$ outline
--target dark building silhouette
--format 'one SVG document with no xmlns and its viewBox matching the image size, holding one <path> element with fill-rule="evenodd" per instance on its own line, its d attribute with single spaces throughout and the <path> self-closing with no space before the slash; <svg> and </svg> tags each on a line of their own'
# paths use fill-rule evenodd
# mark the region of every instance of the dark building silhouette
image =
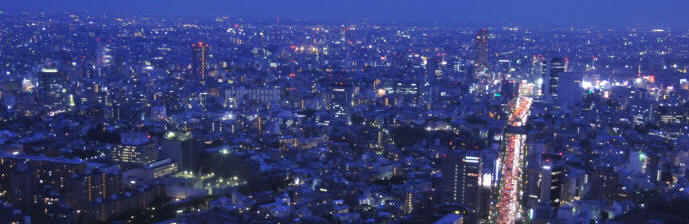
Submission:
<svg viewBox="0 0 689 224">
<path fill-rule="evenodd" d="M 489 34 L 488 29 L 482 28 L 476 35 L 475 39 L 476 47 L 476 51 L 474 65 L 475 68 L 474 73 L 474 77 L 477 78 L 483 72 L 487 72 L 488 68 L 488 56 L 489 52 L 488 45 L 488 38 Z"/>
<path fill-rule="evenodd" d="M 478 178 L 480 171 L 480 158 L 477 152 L 471 151 L 462 151 L 460 152 L 453 152 L 447 153 L 442 164 L 442 183 L 444 191 L 444 197 L 446 202 L 452 204 L 457 204 L 462 205 L 475 214 L 478 204 L 478 192 L 479 194 Z"/>
<path fill-rule="evenodd" d="M 559 101 L 558 91 L 559 89 L 559 80 L 560 76 L 565 70 L 565 66 L 564 61 L 561 57 L 556 57 L 551 59 L 550 66 L 549 92 L 553 101 L 556 103 Z"/>
<path fill-rule="evenodd" d="M 57 109 L 61 105 L 64 98 L 64 94 L 63 90 L 66 86 L 67 81 L 64 73 L 58 70 L 57 66 L 50 64 L 40 70 L 38 81 L 38 89 L 40 92 L 40 98 L 43 104 L 43 107 L 47 110 L 53 110 Z"/>
</svg>

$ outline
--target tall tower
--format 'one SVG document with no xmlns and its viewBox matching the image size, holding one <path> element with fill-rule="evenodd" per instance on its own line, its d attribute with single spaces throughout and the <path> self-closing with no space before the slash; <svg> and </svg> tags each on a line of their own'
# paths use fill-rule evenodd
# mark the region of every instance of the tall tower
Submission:
<svg viewBox="0 0 689 224">
<path fill-rule="evenodd" d="M 489 34 L 488 29 L 482 28 L 476 35 L 475 39 L 476 47 L 476 51 L 474 65 L 475 70 L 474 71 L 474 78 L 478 78 L 481 73 L 487 72 L 488 68 L 488 56 L 489 52 L 488 45 L 488 38 Z"/>
<path fill-rule="evenodd" d="M 536 84 L 535 89 L 535 94 L 537 99 L 541 99 L 542 95 L 544 94 L 543 91 L 545 91 L 545 78 L 547 70 L 547 62 L 542 55 L 535 55 L 532 57 L 531 72 L 531 77 L 529 78 L 532 82 Z"/>
<path fill-rule="evenodd" d="M 207 66 L 208 54 L 209 45 L 202 42 L 197 42 L 199 43 L 192 44 L 193 55 L 192 56 L 192 74 L 195 80 L 198 80 L 198 83 L 202 85 L 205 84 Z"/>
<path fill-rule="evenodd" d="M 549 92 L 553 100 L 557 105 L 558 99 L 559 79 L 561 74 L 565 72 L 565 67 L 564 60 L 559 57 L 555 57 L 551 59 L 550 65 L 550 69 Z"/>
</svg>

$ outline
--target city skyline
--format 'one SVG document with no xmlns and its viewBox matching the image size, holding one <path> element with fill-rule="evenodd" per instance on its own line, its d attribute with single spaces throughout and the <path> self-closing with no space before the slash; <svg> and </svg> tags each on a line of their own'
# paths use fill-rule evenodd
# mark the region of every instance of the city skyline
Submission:
<svg viewBox="0 0 689 224">
<path fill-rule="evenodd" d="M 634 1 L 625 6 L 580 1 L 572 11 L 562 2 L 531 1 L 490 3 L 452 2 L 370 2 L 259 1 L 235 6 L 243 12 L 225 11 L 231 2 L 205 1 L 189 3 L 173 0 L 163 6 L 158 0 L 92 2 L 74 1 L 31 5 L 33 12 L 0 8 L 0 223 L 433 223 L 437 224 L 648 223 L 689 223 L 689 30 L 674 28 L 667 20 L 685 15 L 656 16 L 663 7 L 672 7 L 675 2 L 640 9 L 646 2 Z M 635 9 L 608 15 L 621 17 L 615 26 L 622 27 L 639 9 L 660 25 L 606 28 L 581 21 L 582 26 L 542 26 L 514 25 L 532 20 L 542 23 L 578 20 L 580 12 L 607 23 L 596 13 L 613 9 Z M 191 11 L 185 16 L 143 15 L 155 5 L 160 14 L 172 14 L 183 5 Z M 391 19 L 417 16 L 441 23 L 395 22 Z M 467 26 L 464 18 L 439 15 L 456 10 L 479 21 Z M 354 18 L 374 12 L 381 11 L 376 19 Z M 505 25 L 490 25 L 491 21 L 513 21 Z M 303 15 L 303 19 L 292 19 L 289 15 Z"/>
</svg>

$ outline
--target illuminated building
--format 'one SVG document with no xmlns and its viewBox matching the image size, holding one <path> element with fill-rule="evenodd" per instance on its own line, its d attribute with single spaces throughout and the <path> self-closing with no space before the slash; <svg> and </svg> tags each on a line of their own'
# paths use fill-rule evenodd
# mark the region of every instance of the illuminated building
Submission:
<svg viewBox="0 0 689 224">
<path fill-rule="evenodd" d="M 524 202 L 527 213 L 533 213 L 537 216 L 542 216 L 545 214 L 542 210 L 546 207 L 558 208 L 558 207 L 571 199 L 567 185 L 574 187 L 577 185 L 568 181 L 565 166 L 560 155 L 544 153 L 544 149 L 542 144 L 537 144 L 530 147 L 534 151 L 528 155 L 528 165 L 526 169 L 526 176 Z"/>
<path fill-rule="evenodd" d="M 60 158 L 53 158 L 42 156 L 36 156 L 17 154 L 0 154 L 0 197 L 4 198 L 8 196 L 14 201 L 18 203 L 31 203 L 31 201 L 26 201 L 27 195 L 31 195 L 32 186 L 47 185 L 54 186 L 52 187 L 62 194 L 70 188 L 66 181 L 73 175 L 85 172 L 87 163 L 81 160 Z"/>
<path fill-rule="evenodd" d="M 201 42 L 192 44 L 193 55 L 192 56 L 192 71 L 193 79 L 198 81 L 198 83 L 202 85 L 205 84 L 208 66 L 208 55 L 209 45 Z"/>
<path fill-rule="evenodd" d="M 82 195 L 75 195 L 73 196 L 84 198 L 90 203 L 98 198 L 107 198 L 114 194 L 119 194 L 122 190 L 122 176 L 117 165 L 112 165 L 114 166 L 105 167 L 98 169 L 84 176 L 73 180 L 86 185 L 81 188 L 86 192 L 78 192 Z M 75 192 L 78 188 L 73 187 Z"/>
<path fill-rule="evenodd" d="M 111 160 L 115 162 L 130 164 L 136 164 L 140 165 L 149 164 L 157 160 L 158 154 L 158 147 L 156 144 L 149 142 L 149 136 L 143 133 L 123 133 L 121 137 L 121 144 L 115 146 L 111 153 Z"/>
<path fill-rule="evenodd" d="M 565 69 L 565 65 L 563 59 L 558 57 L 556 57 L 551 59 L 550 66 L 549 92 L 553 101 L 557 104 L 559 100 L 559 95 L 558 95 L 560 79 L 561 74 L 564 73 Z"/>
<path fill-rule="evenodd" d="M 534 55 L 532 59 L 531 70 L 531 76 L 530 78 L 531 82 L 535 83 L 535 89 L 536 87 L 535 94 L 536 98 L 540 98 L 543 94 L 543 90 L 545 89 L 545 82 L 544 82 L 547 69 L 547 64 L 545 58 L 541 55 Z"/>
<path fill-rule="evenodd" d="M 463 152 L 452 152 L 446 154 L 442 165 L 443 183 L 445 195 L 445 201 L 449 203 L 461 204 L 467 207 L 471 211 L 475 213 L 478 205 L 479 181 L 479 175 L 481 170 L 480 159 L 477 152 L 471 151 L 465 151 Z"/>
<path fill-rule="evenodd" d="M 296 148 L 298 145 L 298 139 L 290 136 L 281 136 L 279 140 L 279 149 L 282 151 L 286 151 L 292 148 Z"/>
<path fill-rule="evenodd" d="M 330 108 L 335 112 L 335 116 L 338 117 L 346 114 L 347 107 L 348 109 L 350 104 L 351 106 L 350 99 L 351 101 L 350 91 L 348 88 L 340 87 L 335 87 L 331 89 L 330 102 Z"/>
<path fill-rule="evenodd" d="M 411 106 L 416 105 L 419 101 L 418 97 L 419 93 L 419 88 L 416 83 L 410 82 L 399 82 L 390 89 L 385 88 L 386 92 L 391 94 L 394 98 L 394 102 L 395 106 Z"/>
<path fill-rule="evenodd" d="M 491 207 L 493 202 L 493 198 L 497 195 L 499 187 L 499 163 L 497 151 L 489 150 L 483 150 L 480 157 L 481 163 L 481 172 L 479 178 L 479 197 L 477 210 L 478 218 L 481 219 L 487 218 L 490 214 Z"/>
<path fill-rule="evenodd" d="M 84 210 L 86 222 L 91 223 L 97 221 L 104 222 L 111 218 L 130 211 L 141 210 L 150 206 L 153 201 L 163 195 L 164 191 L 162 185 L 154 185 L 152 186 L 145 186 L 118 194 L 113 194 L 109 197 L 105 198 L 99 198 L 88 204 Z"/>
<path fill-rule="evenodd" d="M 557 207 L 560 205 L 562 193 L 562 185 L 565 181 L 565 172 L 564 167 L 562 163 L 551 163 L 547 162 L 541 167 L 542 171 L 540 181 L 540 201 L 543 203 L 549 203 L 552 207 Z"/>
<path fill-rule="evenodd" d="M 178 167 L 176 163 L 174 162 L 169 158 L 163 160 L 157 161 L 146 166 L 147 169 L 150 170 L 150 176 L 154 179 L 155 179 L 166 176 L 171 175 L 178 172 Z"/>
<path fill-rule="evenodd" d="M 241 87 L 237 88 L 230 88 L 225 91 L 225 103 L 228 107 L 232 108 L 236 108 L 240 105 L 246 105 L 252 103 L 270 104 L 279 102 L 281 97 L 281 90 L 277 88 L 250 88 Z"/>
<path fill-rule="evenodd" d="M 53 111 L 58 109 L 64 99 L 65 94 L 64 94 L 66 86 L 66 78 L 63 73 L 59 71 L 56 67 L 52 66 L 47 66 L 43 68 L 39 74 L 38 85 L 44 108 L 49 111 Z"/>
<path fill-rule="evenodd" d="M 474 65 L 475 70 L 474 71 L 474 78 L 479 78 L 483 74 L 487 73 L 488 67 L 488 53 L 489 55 L 488 40 L 489 34 L 488 29 L 483 28 L 476 34 L 475 39 L 476 49 Z"/>
</svg>

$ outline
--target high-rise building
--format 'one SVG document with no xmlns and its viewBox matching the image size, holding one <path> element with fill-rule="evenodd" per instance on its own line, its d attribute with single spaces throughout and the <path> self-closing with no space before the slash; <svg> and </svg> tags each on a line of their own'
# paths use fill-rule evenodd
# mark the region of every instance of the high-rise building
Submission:
<svg viewBox="0 0 689 224">
<path fill-rule="evenodd" d="M 490 148 L 489 150 L 482 150 L 480 158 L 481 162 L 481 172 L 479 178 L 479 196 L 477 212 L 477 217 L 480 219 L 484 219 L 489 217 L 491 208 L 493 205 L 493 200 L 497 195 L 499 188 L 499 172 L 500 168 L 499 163 L 499 152 Z"/>
<path fill-rule="evenodd" d="M 534 144 L 529 146 L 530 151 L 527 157 L 528 164 L 525 170 L 525 189 L 523 197 L 525 208 L 529 213 L 533 213 L 539 216 L 547 216 L 548 212 L 538 211 L 545 207 L 557 208 L 568 200 L 567 195 L 568 193 L 566 187 L 567 181 L 566 166 L 562 160 L 562 156 L 556 153 L 545 153 L 544 144 Z"/>
<path fill-rule="evenodd" d="M 545 89 L 545 78 L 547 70 L 547 62 L 542 55 L 534 55 L 532 58 L 531 71 L 530 78 L 531 82 L 535 83 L 534 94 L 537 99 L 540 99 L 544 93 L 543 92 Z"/>
<path fill-rule="evenodd" d="M 178 164 L 179 169 L 186 170 L 193 170 L 194 166 L 194 162 L 196 158 L 194 151 L 195 144 L 193 138 L 193 137 L 190 133 L 178 132 L 168 132 L 162 142 L 161 151 L 162 156 L 168 157 Z"/>
<path fill-rule="evenodd" d="M 561 74 L 565 72 L 565 66 L 564 61 L 562 58 L 556 57 L 551 59 L 550 66 L 549 92 L 553 101 L 556 103 L 558 102 L 559 79 Z"/>
<path fill-rule="evenodd" d="M 540 202 L 541 192 L 540 188 L 542 176 L 543 169 L 542 168 L 542 156 L 545 152 L 545 148 L 544 144 L 530 144 L 528 147 L 527 158 L 526 156 L 527 164 L 524 170 L 525 179 L 524 177 L 525 186 L 523 200 L 525 207 L 529 212 L 533 212 L 539 206 Z"/>
<path fill-rule="evenodd" d="M 131 132 L 133 133 L 121 133 L 121 144 L 116 145 L 111 152 L 111 160 L 120 163 L 136 165 L 144 165 L 149 164 L 157 160 L 159 150 L 157 145 L 149 141 L 149 138 L 148 134 Z"/>
<path fill-rule="evenodd" d="M 459 204 L 465 207 L 469 210 L 475 213 L 478 205 L 479 181 L 479 175 L 481 170 L 480 159 L 477 151 L 464 151 L 460 152 L 455 152 L 447 153 L 445 156 L 442 167 L 442 182 L 445 195 L 444 194 L 445 202 Z"/>
<path fill-rule="evenodd" d="M 561 196 L 562 186 L 565 180 L 565 174 L 564 165 L 560 162 L 551 162 L 550 160 L 546 160 L 546 163 L 542 167 L 540 191 L 540 197 L 541 203 L 548 203 L 554 207 L 558 207 L 562 200 Z"/>
<path fill-rule="evenodd" d="M 488 53 L 489 55 L 488 42 L 489 32 L 487 28 L 482 28 L 476 35 L 475 39 L 476 47 L 476 51 L 474 65 L 475 70 L 474 71 L 474 77 L 477 78 L 482 74 L 486 73 L 488 69 Z"/>
<path fill-rule="evenodd" d="M 351 98 L 350 93 L 350 89 L 346 86 L 336 86 L 331 89 L 330 108 L 335 112 L 335 116 L 339 117 L 340 116 L 344 115 L 351 104 L 350 103 Z"/>
<path fill-rule="evenodd" d="M 88 202 L 92 202 L 99 198 L 103 199 L 122 192 L 122 177 L 118 165 L 114 165 L 100 168 L 82 176 L 73 176 L 77 179 L 71 180 L 86 185 L 79 189 L 70 189 L 76 193 L 80 193 L 79 197 L 88 201 Z"/>
<path fill-rule="evenodd" d="M 41 100 L 45 109 L 52 111 L 56 110 L 62 103 L 65 97 L 64 90 L 65 90 L 67 81 L 65 76 L 56 66 L 52 64 L 42 68 L 39 74 L 38 87 L 40 94 Z"/>
<path fill-rule="evenodd" d="M 209 45 L 202 42 L 197 42 L 199 43 L 192 44 L 193 55 L 192 56 L 192 71 L 193 79 L 198 81 L 199 84 L 205 84 L 206 74 L 207 76 L 208 62 L 208 55 Z"/>
</svg>

